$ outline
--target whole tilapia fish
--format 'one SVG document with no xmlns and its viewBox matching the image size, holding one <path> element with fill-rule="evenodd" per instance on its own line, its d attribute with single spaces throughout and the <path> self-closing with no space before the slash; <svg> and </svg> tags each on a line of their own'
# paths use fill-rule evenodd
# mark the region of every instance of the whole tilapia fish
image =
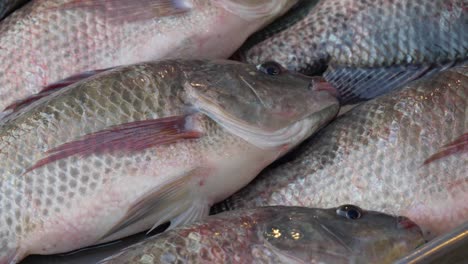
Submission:
<svg viewBox="0 0 468 264">
<path fill-rule="evenodd" d="M 362 1 L 350 0 L 322 0 L 320 1 L 301 1 L 300 6 L 292 10 L 282 18 L 248 40 L 237 55 L 241 60 L 253 63 L 268 60 L 275 60 L 290 69 L 310 75 L 324 74 L 325 79 L 339 90 L 341 103 L 350 103 L 370 99 L 389 91 L 403 86 L 410 81 L 424 76 L 428 76 L 440 70 L 456 64 L 466 63 L 468 56 L 468 5 L 466 0 L 369 0 Z"/>
<path fill-rule="evenodd" d="M 224 199 L 248 183 L 267 165 L 303 140 L 336 115 L 339 107 L 336 98 L 326 91 L 327 85 L 283 70 L 271 62 L 256 66 L 230 61 L 214 61 L 184 60 L 144 63 L 110 70 L 63 88 L 18 109 L 3 119 L 0 133 L 0 264 L 19 260 L 29 254 L 46 254 L 63 252 L 98 243 L 109 241 L 145 230 L 169 220 L 172 227 L 204 217 L 213 203 Z"/>
<path fill-rule="evenodd" d="M 12 12 L 19 7 L 25 3 L 29 1 L 27 0 L 0 0 L 0 20 L 1 20 Z"/>
<path fill-rule="evenodd" d="M 0 23 L 0 111 L 14 101 L 39 91 L 41 87 L 78 73 L 85 71 L 165 58 L 204 59 L 219 59 L 228 58 L 235 50 L 239 48 L 248 36 L 290 8 L 298 0 L 171 0 L 49 0 L 45 1 L 33 1 Z"/>
<path fill-rule="evenodd" d="M 400 92 L 395 92 L 358 106 L 342 116 L 325 128 L 313 138 L 302 145 L 287 158 L 287 162 L 265 171 L 245 188 L 236 194 L 220 207 L 236 208 L 249 208 L 268 205 L 284 205 L 326 207 L 342 203 L 353 203 L 369 209 L 408 216 L 427 232 L 431 232 L 428 237 L 447 231 L 468 219 L 468 127 L 468 72 L 465 67 L 464 74 L 454 71 L 441 72 L 430 78 L 413 82 Z"/>
<path fill-rule="evenodd" d="M 164 233 L 132 246 L 100 263 L 240 263 L 334 263 L 390 263 L 420 245 L 424 242 L 421 231 L 412 221 L 404 217 L 395 217 L 377 212 L 365 211 L 353 205 L 345 205 L 337 208 L 321 209 L 294 207 L 267 207 L 248 210 L 237 210 L 216 215 L 191 225 L 181 227 Z"/>
</svg>

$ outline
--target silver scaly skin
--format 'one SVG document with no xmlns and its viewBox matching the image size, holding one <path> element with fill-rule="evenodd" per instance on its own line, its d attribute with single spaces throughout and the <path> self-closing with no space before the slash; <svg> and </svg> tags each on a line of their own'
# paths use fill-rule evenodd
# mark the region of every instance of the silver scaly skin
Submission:
<svg viewBox="0 0 468 264">
<path fill-rule="evenodd" d="M 298 71 L 308 75 L 324 74 L 325 79 L 339 90 L 341 103 L 351 103 L 361 100 L 368 100 L 402 86 L 409 81 L 428 75 L 458 63 L 466 63 L 468 56 L 468 32 L 466 28 L 468 21 L 468 7 L 465 0 L 327 0 L 315 1 L 300 1 L 301 8 L 295 8 L 285 16 L 258 33 L 253 35 L 240 50 L 238 56 L 244 61 L 255 64 L 260 61 L 275 60 L 290 70 Z"/>
<path fill-rule="evenodd" d="M 109 70 L 61 89 L 28 105 L 22 107 L 3 119 L 0 131 L 0 264 L 19 260 L 29 254 L 49 254 L 63 252 L 116 239 L 149 229 L 153 226 L 169 221 L 175 226 L 198 219 L 208 214 L 209 206 L 225 198 L 244 186 L 266 166 L 310 135 L 336 115 L 339 107 L 336 98 L 308 78 L 285 71 L 269 76 L 262 68 L 231 61 L 212 61 L 184 60 L 143 63 Z"/>
<path fill-rule="evenodd" d="M 278 264 L 319 263 L 341 264 L 356 263 L 391 263 L 424 242 L 421 230 L 408 219 L 403 217 L 396 217 L 376 212 L 366 211 L 351 205 L 345 205 L 337 208 L 323 209 L 280 206 L 231 211 L 212 216 L 196 223 L 169 231 L 131 246 L 99 263 L 102 264 L 190 263 L 266 263 Z M 346 217 L 350 212 L 362 214 L 353 219 Z"/>
<path fill-rule="evenodd" d="M 403 89 L 358 106 L 338 118 L 315 136 L 300 146 L 285 162 L 265 171 L 250 184 L 227 200 L 220 208 L 225 207 L 230 209 L 249 208 L 271 205 L 281 205 L 319 207 L 329 207 L 337 204 L 350 203 L 374 210 L 407 216 L 418 224 L 430 237 L 450 230 L 468 219 L 468 173 L 468 140 L 467 134 L 468 128 L 468 84 L 467 67 L 449 71 L 442 72 L 430 78 L 413 82 Z"/>
<path fill-rule="evenodd" d="M 15 101 L 39 91 L 42 87 L 81 72 L 153 60 L 178 58 L 189 59 L 225 59 L 241 46 L 248 36 L 290 8 L 297 0 L 275 0 L 271 1 L 245 0 L 132 0 L 48 0 L 46 1 L 32 1 L 0 23 L 0 102 L 0 111 Z"/>
</svg>

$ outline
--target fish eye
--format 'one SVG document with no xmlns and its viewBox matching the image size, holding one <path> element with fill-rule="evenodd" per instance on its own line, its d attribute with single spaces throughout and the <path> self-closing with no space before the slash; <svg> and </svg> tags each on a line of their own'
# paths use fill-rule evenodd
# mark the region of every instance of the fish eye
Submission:
<svg viewBox="0 0 468 264">
<path fill-rule="evenodd" d="M 264 73 L 272 76 L 281 74 L 283 71 L 283 67 L 278 63 L 273 61 L 269 61 L 258 65 L 257 68 L 260 71 Z"/>
<path fill-rule="evenodd" d="M 338 207 L 336 211 L 337 215 L 345 217 L 348 219 L 352 219 L 353 220 L 361 218 L 362 214 L 362 209 L 354 205 L 343 205 L 339 207 Z"/>
</svg>

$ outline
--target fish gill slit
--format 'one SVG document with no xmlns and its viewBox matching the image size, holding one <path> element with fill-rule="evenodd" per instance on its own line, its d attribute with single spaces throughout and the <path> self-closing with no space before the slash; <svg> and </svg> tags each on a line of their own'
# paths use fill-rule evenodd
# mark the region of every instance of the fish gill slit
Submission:
<svg viewBox="0 0 468 264">
<path fill-rule="evenodd" d="M 336 241 L 350 252 L 354 251 L 347 245 L 346 244 L 343 240 L 332 231 L 324 225 L 320 223 L 319 225 L 321 226 L 323 230 L 324 230 L 333 237 Z"/>
<path fill-rule="evenodd" d="M 240 74 L 239 77 L 251 90 L 255 95 L 258 100 L 262 105 L 262 106 L 266 107 L 265 103 L 263 101 L 255 90 L 250 83 L 248 83 Z"/>
</svg>

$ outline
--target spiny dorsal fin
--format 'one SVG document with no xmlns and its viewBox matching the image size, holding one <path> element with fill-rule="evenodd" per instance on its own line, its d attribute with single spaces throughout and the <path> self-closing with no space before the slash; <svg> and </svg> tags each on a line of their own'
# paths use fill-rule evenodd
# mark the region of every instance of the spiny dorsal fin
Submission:
<svg viewBox="0 0 468 264">
<path fill-rule="evenodd" d="M 182 14 L 190 11 L 190 4 L 185 0 L 118 0 L 73 0 L 58 6 L 57 9 L 70 9 L 81 8 L 91 10 L 98 10 L 104 13 L 107 21 L 112 23 L 121 24 L 124 22 L 132 22 Z"/>
<path fill-rule="evenodd" d="M 15 102 L 6 107 L 3 111 L 10 111 L 15 112 L 24 107 L 42 98 L 47 96 L 56 91 L 66 87 L 72 84 L 88 78 L 102 72 L 112 69 L 113 68 L 106 68 L 108 69 L 103 69 L 84 72 L 76 75 L 73 75 L 69 77 L 59 81 L 46 86 L 41 89 L 39 93 L 30 96 Z"/>
<path fill-rule="evenodd" d="M 428 76 L 454 66 L 456 62 L 451 62 L 443 65 L 398 65 L 386 67 L 368 68 L 350 67 L 329 65 L 323 76 L 326 80 L 339 91 L 339 99 L 342 104 L 353 104 L 368 100 L 387 93 L 400 88 L 412 81 Z"/>
</svg>

